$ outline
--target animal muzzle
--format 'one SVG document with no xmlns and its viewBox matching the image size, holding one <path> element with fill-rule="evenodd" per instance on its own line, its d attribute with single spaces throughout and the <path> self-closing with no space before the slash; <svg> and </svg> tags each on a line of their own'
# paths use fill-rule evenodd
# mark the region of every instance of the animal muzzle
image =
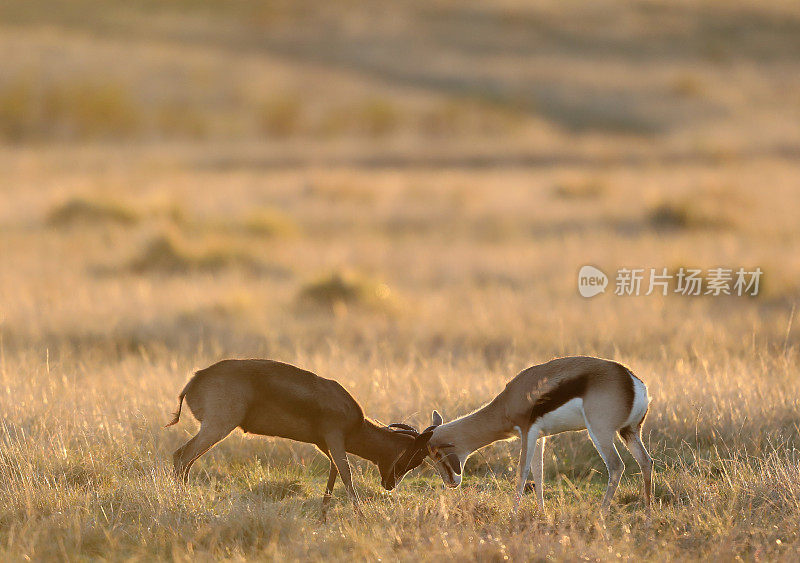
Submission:
<svg viewBox="0 0 800 563">
<path fill-rule="evenodd" d="M 381 484 L 384 489 L 388 491 L 391 491 L 395 488 L 397 484 L 396 480 L 391 478 L 387 478 L 389 479 L 382 479 Z"/>
<path fill-rule="evenodd" d="M 381 485 L 384 489 L 388 491 L 392 491 L 403 479 L 404 475 L 399 475 L 395 472 L 393 467 L 393 470 L 384 476 L 382 476 Z"/>
<path fill-rule="evenodd" d="M 454 489 L 459 487 L 461 483 L 462 480 L 460 475 L 456 475 L 446 481 L 445 480 L 445 485 L 449 488 Z"/>
<path fill-rule="evenodd" d="M 459 470 L 455 472 L 449 459 L 441 462 L 437 465 L 437 470 L 440 475 L 445 486 L 452 489 L 458 488 L 460 486 L 462 479 L 460 468 L 460 464 L 456 459 L 456 463 Z"/>
</svg>

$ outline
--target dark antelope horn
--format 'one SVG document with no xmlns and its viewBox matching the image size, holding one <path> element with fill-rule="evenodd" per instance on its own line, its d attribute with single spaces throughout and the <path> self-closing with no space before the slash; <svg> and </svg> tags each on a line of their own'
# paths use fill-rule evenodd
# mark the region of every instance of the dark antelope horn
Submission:
<svg viewBox="0 0 800 563">
<path fill-rule="evenodd" d="M 417 435 L 415 441 L 409 448 L 409 452 L 418 466 L 427 454 L 427 450 L 426 446 L 432 435 L 434 430 L 438 426 L 434 425 L 431 425 Z"/>
<path fill-rule="evenodd" d="M 389 428 L 396 429 L 400 429 L 414 432 L 415 434 L 419 434 L 419 431 L 415 428 L 414 427 L 407 424 L 401 423 L 393 423 L 386 426 Z"/>
</svg>

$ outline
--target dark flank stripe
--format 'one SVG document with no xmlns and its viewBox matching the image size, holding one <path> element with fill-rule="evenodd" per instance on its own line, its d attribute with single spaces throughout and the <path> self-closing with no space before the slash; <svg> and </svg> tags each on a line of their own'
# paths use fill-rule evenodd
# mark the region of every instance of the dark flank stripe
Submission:
<svg viewBox="0 0 800 563">
<path fill-rule="evenodd" d="M 530 422 L 533 423 L 544 415 L 560 407 L 573 398 L 580 397 L 585 393 L 589 378 L 589 374 L 583 374 L 574 378 L 564 381 L 549 391 L 537 398 L 531 411 Z M 635 397 L 634 376 L 630 370 L 619 364 L 615 364 L 619 371 L 619 378 L 621 385 L 621 391 L 624 395 L 628 414 L 632 409 Z"/>
<path fill-rule="evenodd" d="M 558 408 L 570 400 L 583 395 L 585 391 L 588 379 L 588 375 L 584 374 L 577 377 L 564 381 L 551 390 L 538 397 L 534 403 L 530 417 L 530 422 L 533 423 L 544 415 Z"/>
</svg>

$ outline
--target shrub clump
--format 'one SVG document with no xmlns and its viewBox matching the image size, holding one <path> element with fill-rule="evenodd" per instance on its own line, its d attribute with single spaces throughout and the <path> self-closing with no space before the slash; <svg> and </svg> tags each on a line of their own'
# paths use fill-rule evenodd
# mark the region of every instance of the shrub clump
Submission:
<svg viewBox="0 0 800 563">
<path fill-rule="evenodd" d="M 261 131 L 265 136 L 282 138 L 291 136 L 299 132 L 302 126 L 304 109 L 296 95 L 273 98 L 265 102 L 258 113 L 257 120 Z"/>
<path fill-rule="evenodd" d="M 277 210 L 270 208 L 263 208 L 254 212 L 244 219 L 242 226 L 245 232 L 254 235 L 269 237 L 284 237 L 293 236 L 299 233 L 300 229 L 296 222 L 290 217 Z"/>
<path fill-rule="evenodd" d="M 698 202 L 684 201 L 674 201 L 660 202 L 651 207 L 647 215 L 647 221 L 653 228 L 661 230 L 721 229 L 733 227 L 732 219 L 718 212 L 711 212 Z"/>
<path fill-rule="evenodd" d="M 362 276 L 350 271 L 336 271 L 305 284 L 298 293 L 298 301 L 301 305 L 327 309 L 333 312 L 345 311 L 350 306 L 356 306 L 375 310 L 392 311 L 396 306 L 396 297 L 387 284 Z"/>
<path fill-rule="evenodd" d="M 40 139 L 84 139 L 129 138 L 142 129 L 142 114 L 141 109 L 126 86 L 121 84 L 78 80 L 61 83 L 40 84 L 26 77 L 18 77 L 0 88 L 0 137 L 13 142 L 21 142 Z"/>
<path fill-rule="evenodd" d="M 60 227 L 65 226 L 95 224 L 104 223 L 108 224 L 131 225 L 138 223 L 141 218 L 138 212 L 121 203 L 108 200 L 92 200 L 80 197 L 66 201 L 51 210 L 46 219 L 47 225 Z"/>
<path fill-rule="evenodd" d="M 606 185 L 600 181 L 595 179 L 589 179 L 581 181 L 562 182 L 556 185 L 553 189 L 553 195 L 558 198 L 570 200 L 585 199 L 597 199 L 604 195 L 606 191 Z"/>
<path fill-rule="evenodd" d="M 186 248 L 168 235 L 159 235 L 151 240 L 144 248 L 140 254 L 128 263 L 127 270 L 137 273 L 152 272 L 175 273 L 183 273 L 191 271 L 216 271 L 229 267 L 239 267 L 260 272 L 260 264 L 252 257 L 244 253 L 234 250 L 217 248 L 199 252 Z"/>
</svg>

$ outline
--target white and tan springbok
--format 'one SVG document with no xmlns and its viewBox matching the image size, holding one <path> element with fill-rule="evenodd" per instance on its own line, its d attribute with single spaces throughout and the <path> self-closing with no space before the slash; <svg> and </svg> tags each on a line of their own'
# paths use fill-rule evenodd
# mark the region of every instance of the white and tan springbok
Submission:
<svg viewBox="0 0 800 563">
<path fill-rule="evenodd" d="M 609 473 L 608 484 L 601 506 L 605 512 L 612 500 L 624 470 L 624 464 L 614 444 L 615 436 L 618 432 L 642 470 L 644 485 L 644 501 L 649 514 L 652 484 L 652 460 L 641 439 L 641 429 L 647 413 L 650 399 L 645 384 L 626 367 L 613 361 L 591 357 L 565 357 L 525 369 L 508 383 L 503 391 L 490 402 L 472 413 L 447 423 L 434 410 L 432 417 L 435 428 L 427 442 L 427 450 L 446 486 L 459 487 L 465 461 L 475 451 L 499 440 L 521 436 L 521 448 L 516 495 L 519 504 L 532 463 L 534 485 L 538 506 L 544 510 L 542 482 L 543 472 L 543 453 L 547 436 L 569 431 L 587 430 L 591 440 L 605 463 Z"/>
</svg>

